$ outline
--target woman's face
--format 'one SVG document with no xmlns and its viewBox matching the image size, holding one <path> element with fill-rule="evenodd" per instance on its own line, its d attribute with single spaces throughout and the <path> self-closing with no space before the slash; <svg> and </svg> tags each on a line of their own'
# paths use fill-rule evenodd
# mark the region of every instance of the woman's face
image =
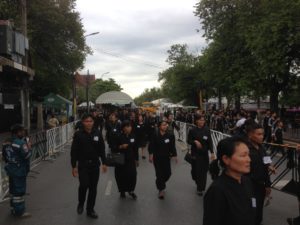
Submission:
<svg viewBox="0 0 300 225">
<path fill-rule="evenodd" d="M 230 157 L 229 157 L 225 155 L 222 158 L 223 161 L 226 166 L 227 171 L 229 171 L 240 174 L 246 174 L 250 172 L 250 164 L 251 160 L 249 156 L 249 150 L 246 144 L 242 143 L 239 143 L 235 148 L 234 154 Z"/>
<path fill-rule="evenodd" d="M 262 128 L 258 128 L 260 129 L 257 129 L 249 133 L 248 136 L 250 140 L 251 141 L 257 144 L 261 144 L 263 143 L 264 135 L 264 130 Z"/>
<path fill-rule="evenodd" d="M 123 129 L 124 133 L 129 134 L 130 134 L 132 130 L 132 126 L 130 124 L 129 126 L 125 126 Z"/>
<path fill-rule="evenodd" d="M 162 122 L 160 126 L 159 127 L 159 128 L 161 131 L 166 132 L 168 128 L 168 123 L 166 122 Z"/>
<path fill-rule="evenodd" d="M 196 120 L 196 122 L 195 122 L 197 127 L 203 127 L 205 124 L 205 119 L 203 118 L 199 118 L 201 119 Z"/>
</svg>

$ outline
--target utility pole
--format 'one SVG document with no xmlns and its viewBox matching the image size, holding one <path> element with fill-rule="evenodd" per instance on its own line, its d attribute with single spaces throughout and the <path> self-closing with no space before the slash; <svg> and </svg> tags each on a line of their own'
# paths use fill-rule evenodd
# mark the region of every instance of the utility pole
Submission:
<svg viewBox="0 0 300 225">
<path fill-rule="evenodd" d="M 87 70 L 86 81 L 86 97 L 87 109 L 87 113 L 89 113 L 89 81 L 90 77 L 89 74 L 89 70 Z"/>
<path fill-rule="evenodd" d="M 21 96 L 22 120 L 23 125 L 29 130 L 30 130 L 30 111 L 29 92 L 29 79 L 30 78 L 26 77 L 23 80 L 23 86 L 20 92 Z M 21 30 L 24 36 L 27 38 L 27 0 L 19 0 L 21 12 Z M 28 67 L 28 53 L 26 53 L 25 56 L 23 64 L 27 67 Z"/>
</svg>

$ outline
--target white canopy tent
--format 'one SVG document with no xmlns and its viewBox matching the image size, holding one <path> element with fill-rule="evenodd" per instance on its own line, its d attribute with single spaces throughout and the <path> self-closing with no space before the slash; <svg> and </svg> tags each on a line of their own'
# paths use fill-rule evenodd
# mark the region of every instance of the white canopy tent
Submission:
<svg viewBox="0 0 300 225">
<path fill-rule="evenodd" d="M 128 94 L 122 92 L 114 91 L 110 91 L 112 92 L 107 92 L 99 96 L 96 100 L 96 104 L 107 104 L 118 105 L 122 106 L 125 105 L 129 105 L 129 103 L 132 107 L 136 107 L 133 100 Z"/>
<path fill-rule="evenodd" d="M 87 102 L 82 102 L 82 103 L 77 106 L 79 107 L 87 107 Z M 89 106 L 94 106 L 95 104 L 93 102 L 89 101 Z"/>
</svg>

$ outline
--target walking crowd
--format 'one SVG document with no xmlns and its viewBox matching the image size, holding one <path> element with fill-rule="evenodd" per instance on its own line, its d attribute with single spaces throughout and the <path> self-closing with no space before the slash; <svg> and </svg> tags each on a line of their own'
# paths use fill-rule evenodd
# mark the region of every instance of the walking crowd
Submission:
<svg viewBox="0 0 300 225">
<path fill-rule="evenodd" d="M 185 116 L 195 125 L 188 133 L 187 141 L 191 148 L 189 153 L 191 168 L 191 176 L 196 186 L 195 195 L 204 196 L 204 206 L 203 225 L 261 225 L 263 220 L 263 208 L 265 199 L 269 197 L 271 193 L 270 173 L 276 172 L 272 165 L 272 161 L 265 148 L 264 141 L 271 140 L 282 143 L 282 122 L 276 118 L 276 114 L 267 112 L 261 126 L 256 117 L 243 111 L 236 114 L 229 112 L 223 112 L 207 114 L 200 111 Z M 79 178 L 77 214 L 82 214 L 85 207 L 87 216 L 94 219 L 99 218 L 94 208 L 96 202 L 97 190 L 101 167 L 103 172 L 107 172 L 107 167 L 114 167 L 115 178 L 121 199 L 129 197 L 135 201 L 138 197 L 135 192 L 140 155 L 142 160 L 146 160 L 146 149 L 148 149 L 148 161 L 153 164 L 156 176 L 155 183 L 158 192 L 157 196 L 161 201 L 165 198 L 166 185 L 171 176 L 171 160 L 178 162 L 174 131 L 179 129 L 174 120 L 173 114 L 169 112 L 160 117 L 150 113 L 145 113 L 139 110 L 131 110 L 124 109 L 104 113 L 96 110 L 90 114 L 84 114 L 77 125 L 71 148 L 71 157 L 72 175 Z M 30 144 L 24 140 L 25 135 L 21 126 L 13 129 L 12 148 L 5 148 L 3 152 L 7 164 L 6 168 L 10 181 L 10 187 L 12 214 L 22 217 L 28 216 L 23 197 L 26 192 L 26 177 L 28 172 L 26 168 L 22 174 L 17 174 L 21 167 L 28 168 L 26 161 L 30 156 Z M 216 156 L 213 150 L 212 139 L 210 131 L 212 127 L 222 132 L 227 131 L 233 136 L 222 140 L 218 143 Z M 213 182 L 207 190 L 207 173 L 211 175 Z M 296 218 L 287 220 L 289 224 L 300 224 L 300 219 Z M 180 111 L 176 115 L 176 119 L 183 121 L 184 115 Z M 285 155 L 284 149 L 274 149 Z M 105 149 L 105 140 L 109 148 Z M 19 189 L 21 184 L 23 189 Z"/>
</svg>

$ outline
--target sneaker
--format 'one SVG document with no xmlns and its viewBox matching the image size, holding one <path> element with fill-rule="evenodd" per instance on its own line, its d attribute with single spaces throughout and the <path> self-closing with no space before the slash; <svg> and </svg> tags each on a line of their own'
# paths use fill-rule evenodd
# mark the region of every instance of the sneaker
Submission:
<svg viewBox="0 0 300 225">
<path fill-rule="evenodd" d="M 83 206 L 79 205 L 78 204 L 77 211 L 77 212 L 80 216 L 82 214 L 84 209 L 83 210 Z"/>
<path fill-rule="evenodd" d="M 31 213 L 25 212 L 20 216 L 21 219 L 25 219 L 30 217 L 33 215 L 29 214 Z"/>
<path fill-rule="evenodd" d="M 98 216 L 96 212 L 94 211 L 90 211 L 92 212 L 87 212 L 87 216 L 93 219 L 98 219 Z"/>
<path fill-rule="evenodd" d="M 129 192 L 129 195 L 133 198 L 131 199 L 136 200 L 137 199 L 137 195 L 133 192 Z"/>
<path fill-rule="evenodd" d="M 162 200 L 165 198 L 165 192 L 163 191 L 159 191 L 158 198 Z"/>
<path fill-rule="evenodd" d="M 122 199 L 126 198 L 126 196 L 125 192 L 120 192 L 120 198 L 124 198 Z"/>
</svg>

